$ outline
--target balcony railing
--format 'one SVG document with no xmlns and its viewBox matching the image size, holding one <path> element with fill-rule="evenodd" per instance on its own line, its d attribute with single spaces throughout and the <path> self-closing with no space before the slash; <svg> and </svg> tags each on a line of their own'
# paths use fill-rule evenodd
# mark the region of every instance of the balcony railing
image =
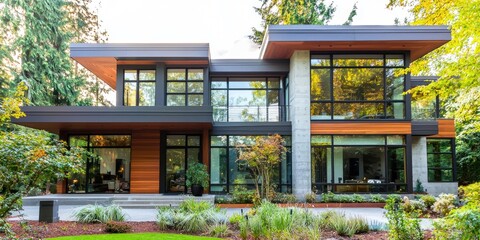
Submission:
<svg viewBox="0 0 480 240">
<path fill-rule="evenodd" d="M 276 106 L 213 106 L 213 120 L 217 122 L 276 122 L 289 121 L 288 110 L 288 106 L 274 105 Z"/>
</svg>

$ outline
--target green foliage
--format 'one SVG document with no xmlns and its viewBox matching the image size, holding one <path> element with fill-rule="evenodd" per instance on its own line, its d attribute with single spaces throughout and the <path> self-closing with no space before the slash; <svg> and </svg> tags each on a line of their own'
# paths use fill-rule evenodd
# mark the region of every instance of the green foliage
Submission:
<svg viewBox="0 0 480 240">
<path fill-rule="evenodd" d="M 246 187 L 242 186 L 235 186 L 233 191 L 232 194 L 232 202 L 235 203 L 253 203 L 253 202 L 255 198 L 255 191 L 253 190 L 248 190 Z"/>
<path fill-rule="evenodd" d="M 234 225 L 238 225 L 243 218 L 243 216 L 241 214 L 235 213 L 231 215 L 229 219 L 229 222 Z"/>
<path fill-rule="evenodd" d="M 463 239 L 461 240 L 479 239 L 480 233 L 480 206 L 472 204 L 468 204 L 460 208 L 452 210 L 449 215 L 444 218 L 436 220 L 433 224 L 434 228 L 433 234 L 435 237 L 435 239 Z"/>
<path fill-rule="evenodd" d="M 194 164 L 190 164 L 186 172 L 186 186 L 189 187 L 193 185 L 200 185 L 205 188 L 207 188 L 209 183 L 209 176 L 207 168 L 204 164 L 198 163 L 192 163 Z"/>
<path fill-rule="evenodd" d="M 180 204 L 178 208 L 162 207 L 157 208 L 157 224 L 161 230 L 166 230 L 171 229 L 188 232 L 204 232 L 210 229 L 212 226 L 220 224 L 225 224 L 227 220 L 224 212 L 210 203 L 203 201 L 196 201 L 193 199 L 187 199 Z"/>
<path fill-rule="evenodd" d="M 389 230 L 388 235 L 389 239 L 394 240 L 406 240 L 404 239 L 423 240 L 423 232 L 420 228 L 419 220 L 409 218 L 405 212 L 401 203 L 401 197 L 394 195 L 390 195 L 387 199 L 385 208 L 387 212 L 386 211 L 386 216 L 388 220 L 388 226 Z"/>
<path fill-rule="evenodd" d="M 375 203 L 382 203 L 386 201 L 384 197 L 382 195 L 378 194 L 370 194 L 370 198 L 369 201 Z"/>
<path fill-rule="evenodd" d="M 125 223 L 113 221 L 110 221 L 106 223 L 105 231 L 109 233 L 128 233 L 132 231 L 132 227 L 129 225 Z"/>
<path fill-rule="evenodd" d="M 125 221 L 125 214 L 122 208 L 117 205 L 102 206 L 100 205 L 88 205 L 83 207 L 79 210 L 74 212 L 73 216 L 78 222 L 85 223 L 106 223 L 111 221 L 120 222 Z"/>
<path fill-rule="evenodd" d="M 272 202 L 277 203 L 296 203 L 297 201 L 297 199 L 295 195 L 294 194 L 280 193 L 276 193 L 274 199 L 273 197 Z"/>
<path fill-rule="evenodd" d="M 452 194 L 440 194 L 433 206 L 432 210 L 442 216 L 446 216 L 451 210 L 455 208 L 455 204 L 457 200 L 456 196 Z"/>
<path fill-rule="evenodd" d="M 379 221 L 375 220 L 369 222 L 369 230 L 372 231 L 383 231 L 387 230 L 387 226 L 383 223 Z"/>
<path fill-rule="evenodd" d="M 225 224 L 218 224 L 216 225 L 210 226 L 209 233 L 209 235 L 216 237 L 220 237 L 224 238 L 231 234 L 231 233 L 227 225 Z"/>
<path fill-rule="evenodd" d="M 402 207 L 406 214 L 410 217 L 416 217 L 425 212 L 427 208 L 426 207 L 423 201 L 419 200 L 411 200 L 407 197 L 405 196 L 403 199 Z"/>
<path fill-rule="evenodd" d="M 422 193 L 424 192 L 424 188 L 422 182 L 418 179 L 417 178 L 415 185 L 414 192 L 418 193 Z"/>
<path fill-rule="evenodd" d="M 285 154 L 287 150 L 283 143 L 285 143 L 283 139 L 280 135 L 276 134 L 266 137 L 256 137 L 253 145 L 248 146 L 244 145 L 235 146 L 239 152 L 237 161 L 243 161 L 247 164 L 253 175 L 256 189 L 256 195 L 261 199 L 266 199 L 271 201 L 275 193 L 272 181 L 274 169 L 281 161 L 281 156 Z"/>
<path fill-rule="evenodd" d="M 307 193 L 305 196 L 305 199 L 307 203 L 314 203 L 318 200 L 316 200 L 317 194 L 313 192 L 309 192 L 311 193 Z"/>
<path fill-rule="evenodd" d="M 480 145 L 478 144 L 480 141 L 480 131 L 472 125 L 464 127 L 462 131 L 458 135 L 456 141 L 456 153 L 457 161 L 458 181 L 462 183 L 469 183 L 473 182 L 480 181 Z"/>
<path fill-rule="evenodd" d="M 459 192 L 460 192 L 462 197 L 466 202 L 467 204 L 471 204 L 475 205 L 480 206 L 480 182 L 479 182 L 468 185 L 460 187 Z"/>
<path fill-rule="evenodd" d="M 324 0 L 302 0 L 298 1 L 280 0 L 258 0 L 262 3 L 260 7 L 254 7 L 255 11 L 259 14 L 262 20 L 261 26 L 258 30 L 256 27 L 252 28 L 252 33 L 249 37 L 252 41 L 258 45 L 261 45 L 268 25 L 273 25 L 280 24 L 285 25 L 302 24 L 325 25 L 332 19 L 335 8 L 333 4 L 327 5 Z M 350 24 L 356 14 L 356 4 L 355 4 L 345 24 Z"/>
<path fill-rule="evenodd" d="M 430 209 L 436 201 L 435 197 L 431 195 L 422 195 L 420 199 L 424 204 L 427 209 Z"/>
</svg>

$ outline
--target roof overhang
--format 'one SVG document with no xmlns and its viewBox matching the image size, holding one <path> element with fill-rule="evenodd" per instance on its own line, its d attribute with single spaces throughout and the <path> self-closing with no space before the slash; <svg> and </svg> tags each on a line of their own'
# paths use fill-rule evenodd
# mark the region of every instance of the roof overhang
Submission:
<svg viewBox="0 0 480 240">
<path fill-rule="evenodd" d="M 168 65 L 207 65 L 209 60 L 209 43 L 177 43 L 173 44 L 169 43 L 72 43 L 70 46 L 70 57 L 101 79 L 111 87 L 115 89 L 116 85 L 116 71 L 117 65 L 154 65 L 158 62 L 162 62 Z"/>
<path fill-rule="evenodd" d="M 99 107 L 77 106 L 52 106 L 48 107 L 30 106 L 22 107 L 22 111 L 26 113 L 26 116 L 18 119 L 11 119 L 13 123 L 24 126 L 44 130 L 58 134 L 63 131 L 74 132 L 96 131 L 97 132 L 128 132 L 134 130 L 197 130 L 212 127 L 213 120 L 211 107 L 125 107 Z"/>
<path fill-rule="evenodd" d="M 308 25 L 270 25 L 267 29 L 261 48 L 260 59 L 289 59 L 295 50 L 326 51 L 410 51 L 411 62 L 412 61 L 421 57 L 446 43 L 451 40 L 451 32 L 447 26 L 342 26 Z"/>
</svg>

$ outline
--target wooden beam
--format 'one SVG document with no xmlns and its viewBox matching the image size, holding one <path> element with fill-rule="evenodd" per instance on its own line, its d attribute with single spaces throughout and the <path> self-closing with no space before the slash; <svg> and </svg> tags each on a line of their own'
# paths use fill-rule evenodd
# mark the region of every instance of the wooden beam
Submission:
<svg viewBox="0 0 480 240">
<path fill-rule="evenodd" d="M 427 137 L 430 138 L 455 138 L 456 136 L 455 127 L 455 123 L 453 119 L 439 119 L 437 120 L 438 126 L 438 134 L 431 136 Z"/>
<path fill-rule="evenodd" d="M 411 122 L 323 122 L 311 122 L 311 134 L 363 134 L 367 135 L 388 134 L 403 134 L 401 135 L 411 134 Z"/>
</svg>

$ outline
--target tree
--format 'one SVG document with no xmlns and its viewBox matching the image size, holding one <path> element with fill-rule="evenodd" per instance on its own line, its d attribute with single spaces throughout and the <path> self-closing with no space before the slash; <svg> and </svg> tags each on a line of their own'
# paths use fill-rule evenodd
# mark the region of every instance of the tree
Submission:
<svg viewBox="0 0 480 240">
<path fill-rule="evenodd" d="M 259 136 L 255 138 L 255 141 L 252 146 L 240 145 L 235 146 L 239 152 L 238 159 L 237 161 L 244 161 L 249 167 L 253 174 L 257 196 L 261 199 L 271 200 L 274 196 L 274 190 L 272 184 L 273 172 L 275 168 L 281 161 L 283 155 L 288 151 L 284 145 L 284 140 L 280 135 L 276 134 L 267 137 Z"/>
<path fill-rule="evenodd" d="M 23 81 L 29 86 L 28 95 L 33 105 L 91 105 L 90 98 L 81 94 L 92 92 L 86 82 L 86 74 L 78 71 L 72 63 L 68 53 L 69 43 L 73 41 L 81 42 L 88 41 L 100 41 L 105 32 L 98 31 L 99 25 L 96 15 L 89 8 L 90 0 L 46 0 L 42 1 L 30 0 L 1 0 L 2 5 L 0 15 L 2 30 L 0 37 L 3 46 L 7 46 L 0 54 L 0 61 L 7 66 L 11 76 L 10 85 L 15 85 Z"/>
<path fill-rule="evenodd" d="M 446 117 L 454 117 L 456 122 L 457 135 L 461 136 L 473 134 L 480 131 L 480 56 L 480 10 L 480 0 L 390 0 L 388 7 L 406 7 L 412 15 L 409 24 L 416 25 L 449 25 L 452 35 L 452 40 L 440 48 L 417 60 L 412 64 L 409 70 L 413 75 L 437 75 L 441 78 L 427 86 L 417 87 L 409 91 L 413 97 L 426 97 L 433 98 L 438 95 L 444 103 L 446 110 Z M 458 161 L 467 166 L 468 159 L 477 159 L 480 150 L 475 148 L 467 141 L 457 140 L 457 145 L 463 154 L 458 155 Z M 474 179 L 460 179 L 464 181 L 479 181 L 479 175 Z M 468 176 L 462 174 L 458 176 Z"/>
<path fill-rule="evenodd" d="M 261 16 L 262 20 L 261 27 L 258 29 L 254 27 L 252 29 L 252 33 L 249 37 L 252 41 L 258 45 L 261 45 L 268 25 L 283 24 L 281 25 L 302 24 L 325 25 L 332 19 L 335 9 L 333 3 L 326 5 L 324 0 L 301 0 L 297 1 L 285 0 L 258 0 L 262 3 L 260 7 L 254 7 L 255 11 Z M 351 24 L 356 13 L 356 3 L 353 7 L 348 19 L 345 23 L 347 25 Z"/>
</svg>

